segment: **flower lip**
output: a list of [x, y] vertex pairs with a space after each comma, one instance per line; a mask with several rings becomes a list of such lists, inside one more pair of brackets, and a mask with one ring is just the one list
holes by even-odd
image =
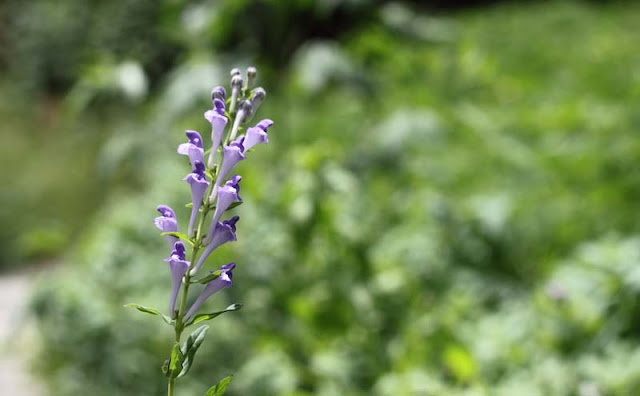
[[159, 205], [156, 210], [164, 217], [171, 218], [175, 218], [175, 213], [169, 206], [165, 205]]
[[242, 179], [243, 178], [239, 175], [235, 175], [229, 179], [225, 184], [225, 186], [231, 187], [235, 189], [236, 190], [236, 194], [239, 201], [242, 201], [242, 199], [239, 195], [240, 188], [240, 184], [239, 184]]
[[240, 217], [236, 215], [237, 216], [233, 216], [231, 219], [223, 221], [222, 224], [229, 227], [233, 232], [235, 237], [236, 228], [236, 224]]
[[204, 151], [202, 147], [202, 140], [201, 136], [197, 131], [191, 130], [186, 130], [185, 133], [189, 140], [188, 142], [180, 144], [177, 149], [177, 153], [183, 155], [187, 155], [192, 166], [198, 161], [203, 162]]
[[266, 132], [268, 128], [272, 126], [275, 123], [270, 119], [262, 119], [256, 126], [256, 127], [261, 129]]
[[232, 271], [236, 266], [236, 263], [232, 262], [225, 265], [221, 266], [219, 270], [223, 272], [228, 272]]
[[200, 148], [203, 148], [201, 135], [196, 131], [192, 130], [186, 130], [185, 133], [189, 140], [189, 143], [193, 144]]
[[192, 173], [193, 175], [197, 175], [200, 178], [205, 178], [205, 167], [203, 163], [199, 161], [195, 161], [194, 163], [194, 167]]
[[225, 106], [224, 101], [216, 98], [213, 102], [214, 107], [213, 110], [218, 114], [221, 116], [224, 116], [225, 108]]
[[169, 258], [168, 258], [164, 260], [170, 262], [168, 261], [177, 260], [184, 261], [186, 256], [186, 250], [184, 244], [180, 241], [176, 241], [174, 245], [174, 248]]

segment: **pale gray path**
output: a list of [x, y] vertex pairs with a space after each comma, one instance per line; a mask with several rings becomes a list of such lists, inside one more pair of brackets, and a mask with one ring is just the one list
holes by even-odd
[[25, 313], [33, 285], [34, 274], [30, 272], [23, 273], [0, 274], [0, 394], [15, 396], [46, 396], [45, 389], [29, 373], [28, 361], [29, 355], [33, 350], [28, 343], [31, 335], [22, 331], [22, 327], [33, 328], [27, 322]]

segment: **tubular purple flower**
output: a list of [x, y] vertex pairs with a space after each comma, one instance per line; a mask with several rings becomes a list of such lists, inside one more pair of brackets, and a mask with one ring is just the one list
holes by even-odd
[[[163, 232], [178, 232], [178, 225], [177, 221], [175, 217], [175, 213], [169, 206], [163, 205], [159, 205], [156, 210], [162, 215], [154, 219], [155, 226]], [[170, 247], [173, 247], [175, 242], [179, 240], [176, 237], [167, 235], [165, 237], [169, 243]]]
[[233, 275], [232, 272], [236, 265], [233, 262], [220, 267], [221, 274], [218, 277], [206, 284], [206, 285], [203, 291], [184, 316], [184, 321], [188, 322], [206, 299], [219, 291], [232, 286], [233, 284], [232, 279]]
[[216, 186], [219, 186], [221, 182], [227, 175], [235, 166], [239, 162], [245, 159], [244, 151], [244, 147], [242, 143], [242, 137], [237, 140], [232, 142], [228, 145], [222, 148], [223, 153], [223, 157], [216, 181]]
[[174, 248], [169, 258], [165, 259], [169, 264], [172, 276], [172, 289], [169, 306], [169, 311], [171, 318], [175, 318], [176, 313], [175, 308], [176, 299], [182, 283], [182, 279], [186, 273], [190, 264], [189, 262], [185, 260], [185, 247], [183, 243], [179, 241], [174, 243]]
[[215, 164], [215, 158], [218, 148], [221, 144], [224, 132], [228, 119], [224, 116], [225, 112], [225, 106], [223, 100], [217, 99], [217, 98], [213, 100], [214, 108], [205, 112], [205, 118], [211, 123], [212, 129], [211, 133], [212, 147], [208, 158], [207, 165], [209, 168], [213, 168]]
[[179, 145], [177, 151], [180, 154], [188, 156], [192, 167], [192, 169], [195, 165], [195, 161], [204, 162], [204, 154], [201, 135], [196, 131], [192, 130], [188, 130], [184, 133], [190, 141]]
[[273, 121], [269, 119], [264, 119], [259, 122], [256, 126], [248, 129], [244, 137], [243, 144], [245, 153], [247, 151], [257, 144], [268, 143], [268, 138], [267, 129], [273, 125]]
[[188, 235], [193, 238], [194, 227], [198, 212], [202, 204], [205, 193], [210, 183], [206, 179], [204, 166], [201, 161], [196, 161], [192, 173], [188, 174], [183, 180], [187, 181], [191, 185], [192, 199], [192, 211], [188, 228]]
[[210, 228], [208, 234], [212, 235], [216, 225], [222, 215], [228, 208], [231, 204], [238, 201], [242, 201], [242, 199], [239, 195], [241, 176], [235, 175], [221, 187], [217, 189], [217, 201], [216, 208], [213, 215], [211, 227]]
[[194, 268], [190, 272], [191, 276], [195, 275], [204, 262], [215, 249], [227, 242], [236, 241], [236, 224], [239, 219], [239, 216], [235, 216], [230, 219], [222, 222], [215, 223], [216, 225], [204, 241], [207, 245], [205, 250], [198, 260]]

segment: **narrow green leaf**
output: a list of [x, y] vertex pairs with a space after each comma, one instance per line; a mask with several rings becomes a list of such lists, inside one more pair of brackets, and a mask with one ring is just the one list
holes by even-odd
[[180, 374], [183, 369], [184, 356], [181, 350], [180, 345], [176, 343], [173, 348], [172, 351], [168, 369], [170, 374], [170, 378], [176, 378]]
[[180, 239], [186, 242], [192, 246], [194, 246], [193, 242], [186, 234], [178, 232], [164, 232], [160, 234], [162, 235], [160, 236], [172, 236]]
[[161, 317], [168, 325], [173, 325], [174, 321], [169, 317], [163, 314], [159, 311], [156, 309], [136, 304], [130, 303], [132, 304], [126, 304], [125, 307], [135, 308], [140, 311], [146, 313]]
[[196, 315], [192, 322], [188, 323], [187, 326], [198, 323], [204, 321], [211, 320], [224, 313], [234, 311], [241, 309], [242, 305], [240, 304], [232, 304], [223, 310], [211, 313], [203, 314]]
[[205, 396], [223, 396], [228, 386], [232, 380], [233, 379], [233, 375], [229, 375], [221, 380], [218, 384], [208, 390]]
[[237, 202], [233, 202], [227, 209], [228, 210], [230, 210], [239, 206], [243, 204], [245, 202], [243, 201], [235, 201]]
[[204, 340], [209, 327], [208, 325], [204, 325], [195, 330], [186, 340], [181, 349], [181, 353], [183, 354], [184, 358], [182, 369], [178, 376], [175, 378], [179, 378], [187, 374], [191, 367], [196, 353], [198, 349]]
[[222, 272], [223, 271], [217, 270], [202, 278], [194, 281], [190, 283], [199, 283], [204, 284], [208, 283], [213, 280], [219, 277]]

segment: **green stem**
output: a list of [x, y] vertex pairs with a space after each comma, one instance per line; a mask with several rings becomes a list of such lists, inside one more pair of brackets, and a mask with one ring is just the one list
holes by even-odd
[[[179, 345], [181, 341], [181, 335], [184, 329], [184, 324], [183, 320], [185, 314], [191, 275], [190, 272], [196, 261], [198, 252], [202, 244], [203, 234], [203, 229], [204, 222], [209, 211], [208, 197], [212, 190], [215, 183], [212, 182], [210, 187], [211, 191], [207, 191], [205, 195], [205, 201], [196, 232], [195, 239], [191, 256], [191, 263], [184, 277], [184, 285], [180, 305], [175, 324], [175, 343]], [[168, 396], [174, 396], [175, 384], [175, 379], [170, 378], [168, 382]]]

